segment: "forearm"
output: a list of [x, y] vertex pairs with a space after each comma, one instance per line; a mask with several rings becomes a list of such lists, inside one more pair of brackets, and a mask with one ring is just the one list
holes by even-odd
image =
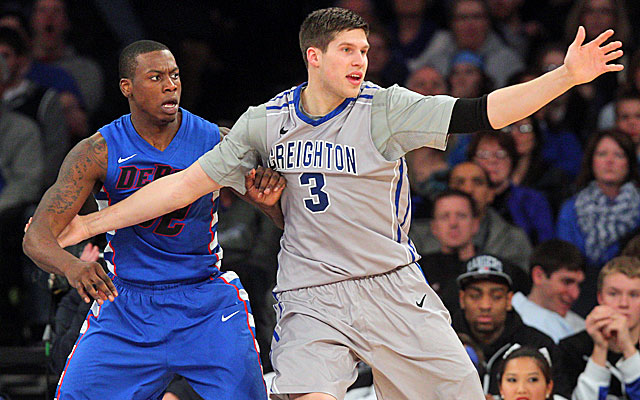
[[82, 217], [83, 226], [88, 237], [94, 236], [98, 234], [138, 224], [166, 214], [190, 204], [200, 197], [220, 188], [219, 184], [208, 178], [197, 162], [185, 170], [161, 178], [150, 183], [137, 191], [126, 199], [95, 213], [89, 214]]
[[268, 216], [271, 220], [279, 229], [284, 230], [284, 219], [280, 204], [279, 200], [274, 206], [268, 207], [262, 205], [258, 205], [258, 207], [264, 214]]
[[487, 111], [490, 124], [495, 129], [500, 129], [524, 118], [532, 114], [574, 86], [574, 83], [564, 65], [558, 68], [530, 81], [523, 83], [498, 89], [489, 94], [488, 98]]
[[65, 275], [66, 267], [78, 260], [77, 258], [59, 246], [54, 234], [49, 226], [44, 222], [35, 217], [30, 228], [25, 234], [23, 241], [23, 251], [39, 268], [47, 272], [61, 275]]

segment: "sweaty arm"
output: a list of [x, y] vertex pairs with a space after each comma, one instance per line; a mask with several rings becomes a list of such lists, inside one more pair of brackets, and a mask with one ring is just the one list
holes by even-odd
[[103, 181], [106, 174], [107, 164], [107, 149], [106, 142], [101, 134], [97, 133], [79, 143], [67, 155], [62, 165], [56, 182], [47, 190], [36, 209], [32, 222], [23, 239], [23, 250], [40, 268], [48, 272], [64, 275], [72, 287], [76, 288], [85, 301], [90, 302], [88, 294], [100, 302], [108, 299], [112, 300], [116, 292], [111, 281], [98, 263], [81, 261], [66, 251], [58, 244], [56, 237], [78, 212], [98, 182]]

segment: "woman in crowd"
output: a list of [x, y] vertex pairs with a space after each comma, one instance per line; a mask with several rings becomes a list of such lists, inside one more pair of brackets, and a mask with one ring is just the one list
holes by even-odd
[[537, 349], [530, 347], [520, 347], [510, 352], [508, 350], [499, 371], [499, 388], [502, 400], [515, 400], [525, 398], [531, 400], [546, 400], [552, 398], [553, 388], [553, 381], [551, 377], [551, 369], [550, 358], [545, 348]]
[[515, 142], [518, 155], [518, 160], [513, 169], [511, 180], [514, 184], [525, 186], [535, 189], [545, 194], [553, 210], [553, 215], [556, 215], [562, 203], [569, 195], [569, 179], [564, 171], [552, 165], [542, 157], [543, 139], [537, 122], [533, 117], [528, 117], [511, 125], [503, 130], [510, 133]]
[[553, 220], [553, 215], [548, 201], [542, 193], [533, 189], [515, 184], [511, 179], [515, 166], [518, 165], [519, 157], [514, 140], [510, 135], [494, 131], [484, 131], [476, 133], [469, 146], [468, 157], [487, 171], [494, 194], [492, 206], [506, 220], [520, 227], [526, 232], [533, 243], [538, 243], [554, 237]]
[[575, 306], [578, 313], [586, 315], [596, 303], [596, 280], [598, 272], [603, 265], [618, 254], [627, 237], [631, 236], [640, 226], [640, 175], [633, 142], [628, 136], [618, 131], [600, 131], [591, 137], [585, 151], [581, 170], [576, 181], [577, 194], [566, 201], [561, 208], [557, 223], [557, 237], [570, 242], [579, 248], [587, 258], [586, 278], [582, 288], [581, 295]]

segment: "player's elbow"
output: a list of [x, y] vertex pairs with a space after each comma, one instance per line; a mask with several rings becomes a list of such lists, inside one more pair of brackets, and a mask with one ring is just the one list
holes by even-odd
[[37, 249], [38, 240], [37, 240], [35, 232], [31, 229], [28, 229], [25, 233], [23, 237], [22, 246], [23, 251], [25, 255], [32, 259]]

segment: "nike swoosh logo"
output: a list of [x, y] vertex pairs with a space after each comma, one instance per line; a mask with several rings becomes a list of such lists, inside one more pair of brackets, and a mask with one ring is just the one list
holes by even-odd
[[221, 321], [224, 322], [225, 322], [231, 318], [235, 315], [239, 313], [239, 310], [227, 316], [223, 315], [222, 314]]
[[421, 308], [422, 308], [422, 307], [424, 303], [425, 297], [426, 299], [426, 293], [419, 302], [416, 302], [416, 305]]
[[134, 154], [128, 157], [124, 158], [118, 158], [118, 163], [121, 163], [126, 161], [136, 156], [137, 154], [138, 153]]
[[287, 133], [289, 131], [287, 130], [283, 127], [280, 130], [280, 134], [281, 136]]

